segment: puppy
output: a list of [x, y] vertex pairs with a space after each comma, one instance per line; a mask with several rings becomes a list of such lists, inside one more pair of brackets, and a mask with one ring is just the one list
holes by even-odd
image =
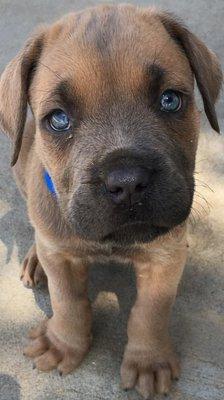
[[[57, 368], [61, 374], [67, 374], [77, 368], [89, 350], [91, 343], [91, 309], [87, 294], [88, 267], [93, 261], [115, 259], [122, 263], [132, 262], [136, 273], [137, 297], [129, 318], [127, 330], [128, 338], [121, 367], [122, 386], [126, 389], [135, 387], [145, 399], [155, 392], [167, 394], [172, 380], [178, 378], [180, 369], [178, 360], [173, 350], [168, 331], [169, 317], [187, 256], [186, 227], [194, 192], [194, 169], [199, 130], [199, 116], [194, 97], [194, 77], [201, 93], [207, 117], [214, 130], [219, 131], [214, 105], [221, 87], [222, 75], [216, 56], [193, 34], [171, 15], [151, 9], [143, 9], [123, 4], [116, 6], [100, 6], [67, 16], [51, 26], [43, 26], [28, 41], [23, 49], [6, 68], [0, 79], [0, 119], [2, 128], [14, 143], [12, 166], [18, 186], [26, 199], [29, 217], [35, 231], [35, 242], [24, 261], [21, 278], [26, 286], [33, 286], [47, 276], [53, 312], [53, 316], [30, 332], [31, 343], [25, 350], [26, 355], [34, 359], [37, 369], [47, 371]], [[32, 119], [26, 119], [28, 105], [32, 113]]]

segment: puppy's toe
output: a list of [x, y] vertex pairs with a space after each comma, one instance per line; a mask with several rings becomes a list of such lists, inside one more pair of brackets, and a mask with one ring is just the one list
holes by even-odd
[[154, 377], [152, 372], [147, 373], [144, 372], [140, 374], [138, 380], [136, 387], [136, 389], [141, 396], [145, 399], [147, 399], [152, 395], [154, 394]]
[[170, 368], [168, 366], [166, 367], [158, 367], [158, 368], [155, 372], [155, 388], [157, 393], [160, 394], [168, 394], [168, 393], [170, 390], [172, 382], [172, 377]]
[[148, 372], [144, 370], [140, 371], [139, 372], [135, 365], [130, 366], [126, 365], [123, 365], [121, 369], [121, 373], [122, 385], [123, 389], [131, 389], [135, 387], [138, 392], [144, 399], [148, 399], [151, 395], [153, 395], [155, 390], [154, 383], [154, 377], [153, 373], [148, 371]]
[[34, 360], [36, 367], [41, 371], [50, 371], [56, 368], [57, 368], [58, 364], [61, 360], [63, 356], [61, 352], [56, 349], [57, 348], [52, 347], [43, 354]]
[[29, 288], [33, 288], [34, 287], [40, 283], [44, 283], [47, 281], [46, 274], [45, 274], [41, 265], [39, 262], [36, 251], [36, 247], [34, 243], [29, 250], [23, 262], [20, 278], [22, 281], [25, 287]]
[[49, 342], [45, 336], [43, 335], [41, 336], [40, 336], [31, 342], [24, 350], [24, 355], [28, 357], [36, 357], [42, 355], [49, 347]]
[[41, 262], [38, 262], [35, 269], [34, 274], [33, 280], [34, 282], [34, 286], [36, 286], [41, 283], [45, 284], [47, 280], [47, 278], [45, 273], [40, 263]]
[[131, 389], [135, 386], [137, 379], [137, 370], [134, 366], [126, 364], [123, 363], [121, 369], [121, 378], [122, 380], [121, 384], [123, 389], [128, 390], [126, 389]]
[[23, 263], [20, 279], [23, 283], [23, 285], [27, 288], [33, 288], [34, 286], [34, 281], [33, 279], [34, 273], [36, 266], [36, 262], [30, 259], [25, 259]]

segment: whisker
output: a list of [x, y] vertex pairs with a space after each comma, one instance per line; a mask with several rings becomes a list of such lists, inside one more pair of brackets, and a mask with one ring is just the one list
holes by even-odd
[[196, 164], [206, 161], [210, 161], [209, 160], [208, 158], [202, 158], [204, 159], [196, 160]]
[[[205, 187], [206, 188], [207, 188], [214, 193], [214, 190], [205, 182], [197, 178], [195, 178], [196, 181], [201, 183], [201, 186]], [[197, 184], [196, 185], [197, 187]]]
[[194, 203], [197, 205], [199, 205], [206, 215], [207, 214], [208, 214], [209, 211], [210, 213], [210, 208], [208, 207], [206, 211], [206, 209], [202, 204], [194, 199]]
[[204, 201], [207, 205], [207, 206], [212, 207], [212, 204], [208, 202], [208, 200], [198, 192], [196, 190], [195, 192], [195, 196], [199, 198]]

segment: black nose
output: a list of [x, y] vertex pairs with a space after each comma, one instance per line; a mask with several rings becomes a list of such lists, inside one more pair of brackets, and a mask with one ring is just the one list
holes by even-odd
[[107, 191], [114, 203], [119, 204], [128, 202], [132, 204], [139, 202], [141, 198], [147, 187], [149, 179], [149, 173], [144, 169], [140, 167], [136, 167], [128, 168], [123, 167], [122, 169], [112, 170], [114, 171], [109, 172], [106, 178], [105, 183]]

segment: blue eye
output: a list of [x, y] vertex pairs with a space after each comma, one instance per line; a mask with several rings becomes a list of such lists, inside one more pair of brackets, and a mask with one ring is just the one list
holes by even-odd
[[176, 92], [172, 90], [166, 90], [162, 95], [160, 99], [160, 107], [161, 111], [170, 112], [176, 112], [180, 109], [182, 105], [182, 101], [180, 95]]
[[54, 110], [56, 111], [52, 112], [48, 118], [48, 121], [50, 126], [54, 131], [61, 132], [68, 130], [70, 127], [71, 126], [69, 118], [66, 113], [61, 110]]

